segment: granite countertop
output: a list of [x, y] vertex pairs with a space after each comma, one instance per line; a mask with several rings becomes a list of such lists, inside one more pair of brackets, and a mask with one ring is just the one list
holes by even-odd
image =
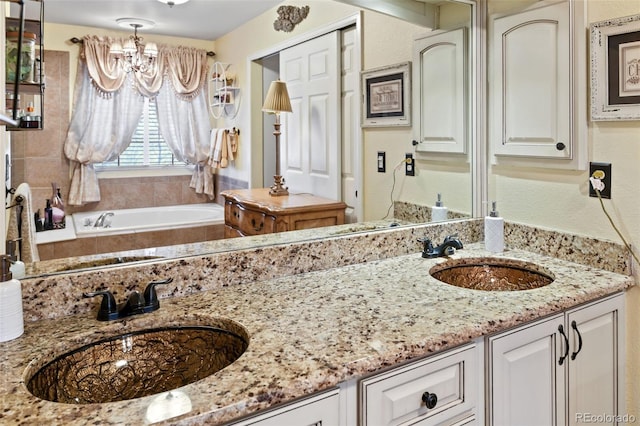
[[[24, 386], [24, 371], [29, 364], [38, 365], [58, 354], [102, 337], [154, 326], [208, 324], [221, 317], [243, 324], [250, 338], [249, 348], [237, 361], [214, 375], [179, 389], [191, 399], [192, 411], [166, 422], [172, 424], [216, 424], [313, 393], [400, 363], [460, 345], [483, 335], [494, 333], [625, 289], [635, 284], [632, 277], [520, 250], [509, 250], [498, 256], [526, 260], [542, 265], [556, 277], [554, 283], [540, 289], [515, 292], [484, 292], [459, 288], [442, 283], [429, 276], [429, 268], [445, 259], [424, 259], [417, 253], [337, 268], [239, 285], [163, 300], [159, 311], [120, 321], [105, 323], [95, 321], [95, 313], [27, 323], [23, 337], [0, 345], [1, 402], [0, 424], [48, 423], [53, 424], [144, 424], [147, 410], [157, 396], [106, 404], [70, 405], [43, 401], [31, 395]], [[471, 244], [456, 253], [453, 258], [491, 255], [480, 244]]]

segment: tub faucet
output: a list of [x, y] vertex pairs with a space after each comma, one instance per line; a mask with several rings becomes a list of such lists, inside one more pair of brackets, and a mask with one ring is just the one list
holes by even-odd
[[93, 227], [97, 228], [101, 227], [105, 227], [104, 223], [106, 218], [109, 217], [113, 217], [115, 213], [111, 212], [103, 212], [97, 219]]
[[423, 243], [423, 247], [422, 258], [434, 258], [444, 256], [452, 255], [455, 251], [463, 248], [463, 244], [457, 237], [457, 235], [450, 235], [445, 237], [443, 243], [435, 247], [434, 248], [433, 244], [430, 239], [426, 238], [418, 239], [418, 241]]
[[139, 291], [134, 291], [130, 294], [125, 302], [119, 305], [117, 304], [113, 295], [109, 290], [104, 290], [88, 293], [83, 293], [83, 297], [87, 298], [89, 297], [102, 296], [102, 301], [97, 316], [98, 321], [108, 321], [120, 319], [139, 314], [151, 312], [159, 309], [160, 305], [155, 288], [158, 285], [171, 283], [174, 279], [170, 278], [162, 281], [153, 281], [147, 284], [143, 295]]

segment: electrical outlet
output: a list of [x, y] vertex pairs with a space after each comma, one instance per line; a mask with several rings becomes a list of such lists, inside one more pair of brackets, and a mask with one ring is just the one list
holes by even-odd
[[386, 153], [383, 151], [378, 151], [377, 156], [377, 171], [380, 173], [385, 173], [386, 171]]
[[408, 176], [415, 176], [415, 159], [413, 158], [413, 154], [409, 153], [407, 153], [405, 157], [405, 175]]
[[[600, 191], [601, 198], [606, 199], [611, 199], [611, 187], [612, 183], [611, 172], [611, 163], [604, 163], [590, 162], [589, 172], [590, 172], [589, 177], [593, 176], [596, 171], [598, 172], [596, 177], [600, 178], [604, 185], [604, 189]], [[598, 197], [591, 183], [589, 183], [589, 197]]]

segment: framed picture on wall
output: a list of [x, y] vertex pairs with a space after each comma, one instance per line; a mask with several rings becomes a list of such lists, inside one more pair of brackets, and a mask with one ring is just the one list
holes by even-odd
[[362, 127], [407, 126], [411, 126], [411, 62], [402, 63], [368, 70], [361, 73], [362, 81], [362, 92], [364, 96]]
[[590, 27], [591, 51], [590, 65], [591, 89], [591, 121], [640, 120], [640, 14], [593, 23]]

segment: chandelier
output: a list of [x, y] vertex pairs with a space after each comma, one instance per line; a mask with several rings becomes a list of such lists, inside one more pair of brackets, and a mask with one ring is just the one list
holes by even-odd
[[116, 60], [125, 72], [145, 72], [155, 67], [158, 50], [156, 43], [150, 42], [142, 44], [143, 38], [137, 35], [138, 29], [144, 29], [153, 27], [156, 23], [147, 20], [127, 18], [120, 18], [115, 21], [121, 26], [134, 28], [134, 33], [122, 45], [118, 42], [113, 42], [110, 48], [109, 52]]

